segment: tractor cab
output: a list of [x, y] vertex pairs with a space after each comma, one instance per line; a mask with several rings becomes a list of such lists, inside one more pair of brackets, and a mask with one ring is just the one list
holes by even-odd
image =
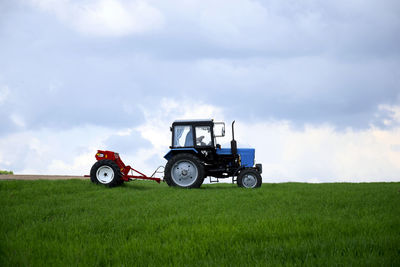
[[200, 120], [198, 121], [175, 121], [171, 127], [172, 133], [172, 144], [171, 148], [195, 148], [193, 147], [202, 148], [210, 148], [214, 147], [214, 135], [213, 128], [214, 124], [212, 120]]
[[215, 122], [211, 119], [206, 120], [181, 120], [173, 122], [171, 127], [172, 137], [172, 142], [169, 152], [163, 157], [168, 161], [165, 167], [164, 179], [169, 185], [173, 186], [188, 187], [188, 188], [201, 186], [205, 177], [210, 177], [221, 178], [225, 178], [232, 177], [232, 182], [237, 178], [238, 185], [244, 187], [257, 187], [261, 185], [261, 164], [254, 165], [255, 150], [251, 148], [237, 148], [237, 144], [234, 138], [234, 121], [232, 124], [232, 139], [230, 148], [223, 148], [217, 143], [216, 138], [225, 136], [225, 123], [221, 122]]

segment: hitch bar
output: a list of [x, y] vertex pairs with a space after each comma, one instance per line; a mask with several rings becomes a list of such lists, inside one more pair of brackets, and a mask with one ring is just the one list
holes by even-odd
[[[130, 166], [129, 165], [125, 167], [129, 169], [128, 174], [129, 172], [130, 171], [135, 172], [141, 175], [127, 175], [127, 174], [122, 176], [122, 179], [126, 181], [129, 181], [131, 179], [142, 179], [153, 180], [157, 182], [158, 183], [160, 183], [161, 179], [159, 178], [153, 177], [157, 172], [160, 167], [164, 167], [162, 166], [158, 167], [154, 173], [149, 177], [142, 173], [134, 169]], [[128, 179], [129, 180], [124, 179], [124, 177]]]

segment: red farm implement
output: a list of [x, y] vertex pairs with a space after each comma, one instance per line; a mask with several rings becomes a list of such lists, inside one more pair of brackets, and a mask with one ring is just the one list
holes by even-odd
[[156, 169], [153, 174], [149, 177], [128, 165], [125, 165], [117, 152], [98, 150], [95, 156], [97, 161], [92, 167], [90, 173], [90, 178], [93, 183], [99, 183], [111, 187], [119, 185], [126, 181], [137, 179], [152, 180], [160, 183], [161, 179], [154, 176], [162, 166]]

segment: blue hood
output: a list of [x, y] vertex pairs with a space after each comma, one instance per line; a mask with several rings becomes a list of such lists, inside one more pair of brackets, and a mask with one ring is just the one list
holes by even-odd
[[[238, 148], [237, 151], [241, 158], [241, 166], [246, 167], [253, 167], [254, 165], [255, 153], [255, 149], [253, 148]], [[223, 148], [219, 149], [216, 149], [216, 153], [220, 155], [230, 155], [231, 153], [231, 149], [229, 148]]]

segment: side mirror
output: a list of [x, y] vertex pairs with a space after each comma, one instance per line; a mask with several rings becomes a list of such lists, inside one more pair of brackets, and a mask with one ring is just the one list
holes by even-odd
[[215, 122], [214, 125], [214, 136], [217, 137], [224, 137], [225, 135], [225, 123], [223, 122]]

